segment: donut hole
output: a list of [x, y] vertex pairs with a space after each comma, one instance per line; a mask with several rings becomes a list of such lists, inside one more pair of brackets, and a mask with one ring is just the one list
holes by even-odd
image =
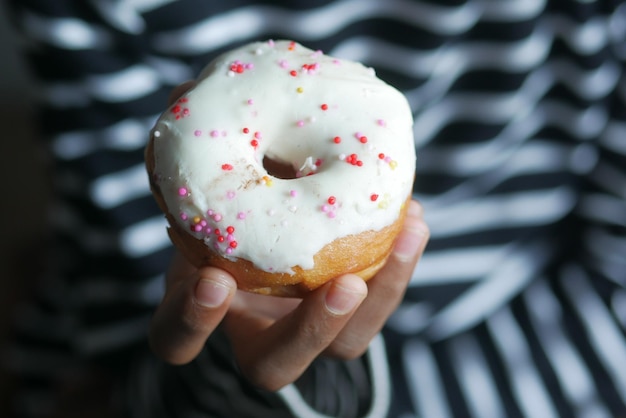
[[297, 179], [297, 173], [291, 163], [271, 158], [266, 155], [263, 159], [263, 166], [270, 176], [282, 179]]

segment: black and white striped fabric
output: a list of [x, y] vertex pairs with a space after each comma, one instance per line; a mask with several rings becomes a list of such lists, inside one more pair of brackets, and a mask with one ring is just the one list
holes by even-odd
[[[338, 0], [262, 1], [144, 0], [12, 0], [13, 18], [30, 44], [29, 55], [42, 97], [42, 128], [55, 163], [57, 199], [53, 212], [58, 241], [53, 258], [56, 268], [33, 302], [19, 313], [15, 343], [4, 359], [29, 384], [16, 400], [17, 416], [44, 416], [53, 400], [50, 388], [57, 377], [98, 362], [118, 371], [125, 414], [134, 417], [306, 417], [435, 418], [470, 417], [593, 418], [626, 416], [626, 3], [615, 0]], [[364, 358], [346, 363], [319, 358], [301, 380], [275, 394], [258, 392], [239, 377], [224, 338], [216, 334], [196, 361], [184, 367], [170, 367], [151, 358], [144, 346], [147, 324], [162, 295], [162, 276], [171, 249], [164, 222], [149, 193], [142, 157], [147, 133], [174, 85], [194, 77], [210, 58], [243, 42], [285, 37], [334, 55], [364, 62], [407, 95], [415, 116], [415, 141], [418, 157], [415, 197], [422, 201], [433, 238], [414, 275], [404, 301]]]

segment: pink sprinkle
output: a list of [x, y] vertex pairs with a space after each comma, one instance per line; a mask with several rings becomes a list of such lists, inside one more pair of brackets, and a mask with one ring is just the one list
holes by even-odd
[[329, 212], [330, 209], [328, 205], [324, 204], [321, 208], [322, 212], [326, 212], [325, 213]]
[[384, 161], [388, 163], [391, 161], [391, 157], [387, 156], [385, 156]]
[[219, 136], [219, 131], [217, 130], [213, 130], [210, 132], [210, 136], [214, 138]]
[[200, 130], [195, 130], [194, 133], [195, 136], [198, 137], [202, 135], [202, 131]]
[[184, 187], [180, 187], [178, 190], [179, 197], [180, 196], [186, 196], [188, 194], [188, 190]]
[[195, 232], [201, 232], [202, 230], [202, 226], [198, 224], [193, 227]]
[[280, 60], [279, 62], [279, 66], [284, 69], [288, 67], [288, 62], [285, 60]]
[[248, 99], [247, 102], [248, 105], [252, 105], [254, 104], [254, 100], [252, 99]]
[[330, 211], [332, 212], [328, 212], [328, 217], [331, 218], [335, 218], [336, 215], [334, 211]]
[[274, 40], [270, 39], [269, 41], [268, 39], [268, 44], [270, 47], [274, 47], [275, 43], [274, 44]]
[[227, 247], [229, 248], [226, 248], [225, 252], [230, 255], [231, 253], [232, 255], [233, 249], [231, 247]]
[[209, 216], [213, 216], [214, 212], [212, 209], [208, 209], [210, 210], [207, 210], [207, 215]]
[[247, 63], [246, 65], [245, 63], [245, 68], [248, 69], [252, 69], [254, 68], [254, 64], [252, 63]]
[[228, 234], [227, 236], [227, 240], [230, 242], [234, 241], [235, 239], [235, 238], [232, 234]]
[[232, 200], [235, 196], [235, 192], [233, 191], [228, 191], [226, 195], [229, 200]]
[[244, 220], [246, 217], [246, 216], [245, 212], [240, 212], [237, 214], [237, 218], [240, 220]]
[[254, 137], [257, 139], [261, 139], [262, 137], [261, 133], [257, 131], [257, 132], [254, 133]]
[[304, 122], [303, 120], [300, 120], [296, 123], [298, 127], [303, 127], [305, 123]]
[[180, 216], [181, 220], [186, 221], [188, 219], [188, 215], [186, 213], [182, 212], [181, 211]]
[[207, 224], [206, 220], [202, 219], [204, 220], [201, 220], [200, 224], [202, 227], [206, 227], [207, 225]]
[[386, 121], [382, 119], [378, 119], [377, 122], [379, 126], [386, 126]]
[[356, 132], [354, 136], [355, 136], [355, 138], [359, 139], [364, 135], [360, 132]]
[[290, 192], [290, 196], [292, 197], [296, 197], [297, 195], [297, 191], [295, 190], [291, 190]]
[[217, 222], [221, 221], [222, 219], [222, 215], [218, 214], [215, 214], [213, 217], [213, 219]]

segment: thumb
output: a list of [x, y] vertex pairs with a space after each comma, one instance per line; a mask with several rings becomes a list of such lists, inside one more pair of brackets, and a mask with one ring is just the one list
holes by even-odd
[[193, 360], [202, 349], [207, 339], [219, 324], [226, 313], [231, 300], [236, 290], [236, 282], [227, 272], [213, 267], [207, 267], [195, 271], [190, 278], [179, 280], [176, 285], [169, 288], [161, 304], [156, 311], [151, 323], [149, 339], [151, 347], [155, 354], [164, 360], [173, 364], [184, 364]]

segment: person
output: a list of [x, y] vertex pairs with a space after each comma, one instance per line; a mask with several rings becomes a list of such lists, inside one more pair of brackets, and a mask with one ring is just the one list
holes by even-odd
[[[14, 402], [15, 416], [92, 416], [167, 417], [547, 417], [612, 417], [626, 415], [626, 150], [626, 87], [623, 76], [626, 53], [626, 5], [622, 1], [374, 0], [218, 1], [125, 0], [9, 0], [15, 23], [30, 43], [27, 53], [35, 79], [41, 81], [41, 127], [57, 169], [56, 183], [54, 267], [15, 326], [15, 341], [5, 360], [22, 384]], [[414, 113], [417, 166], [414, 203], [394, 253], [384, 270], [367, 285], [347, 274], [299, 301], [280, 300], [237, 292], [231, 275], [213, 268], [195, 269], [174, 253], [165, 233], [165, 223], [150, 194], [143, 164], [143, 148], [154, 119], [212, 57], [234, 46], [254, 40], [288, 38], [333, 55], [361, 61], [406, 94]]]

